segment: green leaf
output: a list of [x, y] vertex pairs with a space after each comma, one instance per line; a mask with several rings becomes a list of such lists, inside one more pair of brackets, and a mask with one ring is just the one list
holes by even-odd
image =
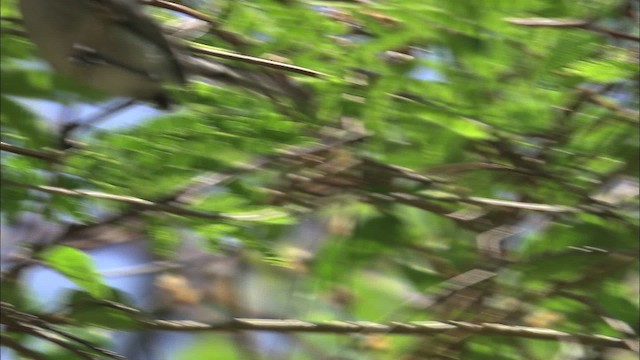
[[81, 324], [86, 325], [98, 326], [109, 329], [120, 330], [139, 330], [142, 326], [139, 320], [143, 318], [143, 314], [137, 309], [129, 304], [128, 298], [126, 294], [116, 289], [107, 289], [105, 299], [96, 299], [92, 294], [81, 291], [75, 291], [71, 293], [68, 300], [69, 316]]
[[182, 236], [176, 227], [178, 224], [174, 223], [166, 224], [150, 219], [147, 226], [147, 234], [149, 235], [151, 242], [151, 249], [154, 254], [164, 258], [170, 258], [175, 255], [179, 245], [180, 245]]
[[93, 296], [97, 298], [102, 298], [108, 295], [108, 288], [96, 268], [92, 258], [84, 252], [77, 249], [65, 246], [56, 246], [42, 253], [41, 259], [50, 267], [66, 276], [70, 280], [87, 291]]
[[590, 81], [601, 83], [613, 82], [623, 80], [632, 76], [634, 72], [637, 73], [637, 66], [630, 63], [608, 59], [597, 60], [594, 59], [588, 60], [579, 61], [569, 66], [566, 70], [568, 73], [580, 76]]
[[23, 308], [27, 301], [27, 298], [23, 288], [23, 285], [15, 279], [9, 276], [3, 276], [0, 282], [0, 286], [2, 287], [2, 291], [0, 293], [0, 299], [4, 302], [8, 303], [19, 309]]
[[401, 243], [404, 239], [403, 235], [404, 233], [402, 220], [391, 214], [382, 214], [366, 220], [357, 226], [353, 236], [366, 242], [373, 242], [382, 244], [386, 247]]
[[398, 265], [400, 269], [407, 279], [408, 279], [421, 291], [425, 291], [434, 285], [441, 283], [446, 278], [437, 272], [431, 269], [420, 266], [418, 264], [411, 262], [399, 260]]

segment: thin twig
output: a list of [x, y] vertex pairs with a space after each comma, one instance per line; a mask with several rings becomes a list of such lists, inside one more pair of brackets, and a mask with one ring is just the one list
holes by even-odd
[[570, 19], [537, 18], [507, 18], [506, 21], [512, 24], [517, 25], [533, 27], [544, 27], [567, 28], [575, 28], [587, 30], [617, 38], [618, 38], [640, 42], [640, 37], [632, 34], [624, 33], [609, 29], [608, 29], [593, 25], [592, 22], [586, 20]]
[[455, 202], [466, 203], [474, 205], [483, 205], [496, 207], [518, 209], [535, 211], [553, 213], [573, 213], [582, 211], [579, 208], [562, 205], [535, 203], [524, 202], [480, 197], [462, 197], [450, 193], [440, 192], [433, 195], [426, 194], [418, 195], [420, 196], [404, 193], [391, 193], [390, 195], [397, 197], [410, 198], [414, 197], [418, 199], [422, 198], [432, 200], [448, 202]]
[[189, 50], [195, 53], [243, 62], [267, 67], [313, 77], [320, 78], [325, 78], [329, 76], [321, 72], [297, 66], [271, 60], [264, 59], [236, 53], [221, 50], [203, 46], [204, 45], [189, 45]]
[[581, 211], [578, 208], [562, 205], [523, 202], [506, 200], [478, 197], [469, 197], [465, 198], [461, 198], [459, 201], [471, 204], [482, 205], [528, 210], [552, 213], [573, 213]]
[[153, 6], [181, 13], [191, 17], [208, 23], [211, 27], [211, 32], [226, 42], [239, 48], [243, 48], [253, 43], [253, 41], [244, 37], [239, 34], [228, 31], [221, 28], [221, 24], [205, 14], [184, 5], [175, 3], [171, 1], [161, 0], [142, 0], [143, 3]]
[[255, 221], [265, 220], [265, 215], [255, 214], [226, 214], [193, 210], [182, 207], [169, 204], [162, 204], [139, 198], [94, 191], [77, 189], [69, 189], [65, 188], [41, 185], [35, 185], [23, 184], [7, 180], [5, 183], [9, 185], [26, 188], [42, 192], [69, 196], [101, 199], [115, 201], [125, 203], [145, 210], [170, 213], [177, 215], [206, 219], [218, 220]]
[[101, 355], [110, 359], [121, 360], [126, 360], [125, 358], [109, 350], [103, 349], [86, 340], [65, 331], [60, 330], [48, 325], [45, 321], [38, 321], [38, 324], [34, 326], [36, 326], [61, 336], [69, 340], [77, 343]]
[[32, 325], [25, 325], [20, 327], [27, 333], [36, 337], [38, 337], [55, 344], [63, 348], [69, 352], [75, 354], [79, 358], [85, 360], [101, 360], [84, 350], [77, 348], [68, 342], [62, 339], [60, 336], [54, 335], [44, 330]]
[[30, 349], [24, 346], [15, 340], [8, 336], [4, 334], [0, 334], [0, 345], [1, 345], [14, 350], [21, 357], [22, 357], [34, 360], [48, 360], [48, 356], [45, 355]]
[[132, 105], [136, 104], [137, 100], [133, 99], [126, 99], [110, 106], [85, 120], [81, 122], [74, 121], [64, 125], [59, 135], [59, 143], [61, 148], [67, 153], [69, 153], [83, 147], [84, 146], [80, 143], [71, 139], [71, 134], [73, 133], [95, 125], [107, 119], [111, 116], [121, 111], [125, 110]]
[[175, 11], [189, 16], [193, 18], [207, 22], [214, 26], [218, 26], [218, 23], [210, 17], [203, 13], [193, 9], [187, 6], [169, 1], [161, 0], [143, 0], [142, 3], [169, 10]]
[[24, 148], [7, 143], [3, 142], [0, 142], [0, 150], [34, 158], [50, 162], [56, 163], [60, 162], [61, 158], [61, 154], [56, 152], [48, 151], [43, 151], [35, 150]]
[[74, 347], [69, 341], [75, 342], [107, 358], [118, 360], [125, 360], [123, 357], [111, 351], [103, 349], [86, 340], [65, 331], [53, 327], [50, 323], [39, 316], [18, 310], [11, 304], [3, 302], [1, 306], [3, 324], [13, 326], [17, 332], [21, 331], [45, 339], [58, 345], [78, 355], [83, 358], [93, 359], [92, 355], [81, 349]]
[[[640, 117], [640, 112], [628, 108], [624, 108], [602, 96], [597, 96], [595, 93], [587, 100], [594, 104], [615, 112], [619, 116], [624, 118], [626, 123], [637, 126], [640, 125], [640, 121], [638, 120]], [[584, 90], [587, 91], [592, 91], [590, 90]]]

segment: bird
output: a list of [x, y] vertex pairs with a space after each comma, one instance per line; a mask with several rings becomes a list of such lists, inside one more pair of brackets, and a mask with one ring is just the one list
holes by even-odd
[[19, 0], [20, 9], [27, 34], [42, 56], [56, 71], [110, 95], [129, 98], [151, 103], [162, 109], [168, 109], [173, 103], [164, 86], [170, 83], [184, 85], [191, 77], [209, 78], [212, 82], [238, 86], [274, 98], [282, 95], [289, 96], [297, 107], [306, 107], [311, 96], [308, 89], [278, 73], [239, 68], [194, 56], [188, 52], [185, 44], [165, 34], [159, 24], [145, 12], [139, 0]]

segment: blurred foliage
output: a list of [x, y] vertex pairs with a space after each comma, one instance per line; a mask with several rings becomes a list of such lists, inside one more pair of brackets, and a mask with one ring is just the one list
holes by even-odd
[[[210, 254], [229, 252], [237, 240], [245, 251], [243, 260], [263, 270], [259, 287], [283, 286], [283, 292], [272, 291], [260, 300], [268, 304], [285, 295], [284, 305], [252, 314], [318, 320], [412, 321], [419, 320], [494, 322], [638, 339], [638, 213], [639, 131], [638, 42], [615, 34], [639, 35], [639, 6], [636, 0], [571, 1], [567, 0], [451, 1], [420, 0], [352, 1], [213, 1], [189, 2], [220, 24], [216, 27], [247, 42], [234, 42], [214, 31], [196, 39], [198, 43], [267, 59], [275, 55], [293, 64], [329, 74], [323, 80], [289, 75], [313, 88], [318, 111], [310, 119], [281, 103], [237, 89], [222, 88], [196, 82], [172, 91], [179, 104], [176, 109], [123, 126], [88, 127], [78, 135], [83, 146], [68, 150], [58, 164], [7, 152], [2, 153], [2, 218], [10, 226], [23, 212], [37, 212], [55, 222], [87, 228], [141, 213], [142, 209], [114, 199], [41, 193], [24, 187], [44, 185], [134, 197], [224, 216], [217, 220], [165, 212], [145, 212], [136, 228], [149, 238], [151, 251], [160, 259], [171, 260], [187, 238], [203, 239]], [[2, 1], [1, 88], [2, 141], [25, 149], [59, 152], [61, 125], [71, 120], [78, 103], [104, 105], [104, 96], [51, 72], [38, 60], [36, 48], [20, 34], [15, 1]], [[299, 335], [273, 341], [271, 353], [273, 358], [308, 359], [445, 359], [633, 358], [633, 353], [567, 343], [473, 335], [462, 332], [424, 337]], [[104, 285], [86, 254], [72, 248], [36, 246], [32, 249], [37, 258], [79, 284], [87, 293], [101, 299]], [[243, 340], [235, 336], [203, 335], [179, 359], [208, 359], [214, 346], [219, 359], [250, 358]], [[81, 316], [80, 328], [101, 327], [126, 330], [134, 326], [113, 309], [92, 313], [69, 302]], [[588, 19], [589, 26], [574, 27], [520, 26], [507, 20], [515, 18]], [[10, 290], [2, 299], [27, 310], [35, 306], [19, 294], [20, 276], [3, 275], [3, 282]], [[319, 219], [323, 233], [308, 248], [296, 237], [308, 218]], [[157, 18], [172, 23], [184, 18], [154, 8]], [[227, 316], [247, 316], [234, 311], [227, 299]], [[60, 349], [39, 349], [57, 359]], [[226, 306], [220, 295], [215, 306]]]

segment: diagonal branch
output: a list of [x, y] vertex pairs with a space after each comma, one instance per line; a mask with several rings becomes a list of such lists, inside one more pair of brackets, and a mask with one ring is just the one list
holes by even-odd
[[211, 27], [211, 32], [226, 42], [239, 48], [245, 47], [251, 44], [251, 40], [246, 38], [239, 34], [222, 29], [221, 24], [205, 14], [187, 6], [170, 1], [162, 0], [140, 0], [144, 3], [157, 7], [177, 12], [208, 23]]
[[217, 49], [202, 45], [190, 45], [189, 50], [195, 53], [222, 58], [225, 59], [243, 62], [262, 66], [309, 76], [319, 78], [325, 78], [329, 76], [321, 72], [297, 66], [275, 61], [250, 56]]
[[164, 212], [178, 215], [205, 219], [218, 220], [255, 221], [265, 220], [265, 215], [255, 214], [227, 214], [212, 212], [207, 212], [189, 209], [176, 205], [156, 203], [148, 200], [129, 196], [118, 195], [95, 191], [76, 189], [70, 189], [51, 186], [22, 184], [8, 180], [4, 182], [9, 185], [26, 188], [47, 193], [77, 197], [101, 199], [115, 201], [127, 204], [150, 211]]
[[0, 345], [14, 350], [18, 354], [22, 357], [27, 359], [38, 360], [47, 360], [49, 357], [46, 355], [33, 350], [23, 345], [9, 336], [4, 334], [0, 334]]
[[592, 22], [586, 20], [568, 19], [538, 18], [507, 18], [506, 21], [512, 24], [517, 25], [533, 27], [544, 27], [567, 28], [576, 28], [583, 29], [617, 38], [618, 38], [640, 42], [640, 37], [632, 34], [624, 33], [617, 31], [600, 27], [592, 24]]
[[174, 11], [190, 16], [196, 19], [204, 21], [210, 24], [215, 27], [218, 27], [219, 25], [215, 20], [203, 13], [193, 9], [185, 5], [179, 4], [171, 1], [161, 0], [141, 0], [142, 3], [148, 4], [156, 7]]
[[0, 150], [16, 154], [38, 159], [54, 163], [57, 163], [61, 161], [61, 154], [56, 152], [35, 150], [24, 148], [17, 146], [4, 142], [0, 142]]

